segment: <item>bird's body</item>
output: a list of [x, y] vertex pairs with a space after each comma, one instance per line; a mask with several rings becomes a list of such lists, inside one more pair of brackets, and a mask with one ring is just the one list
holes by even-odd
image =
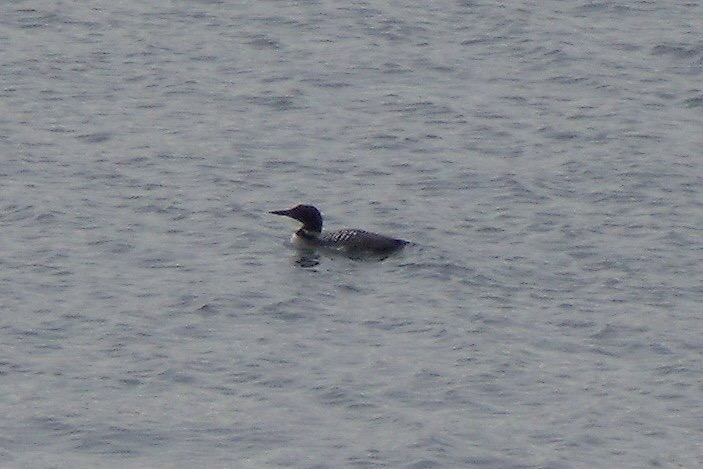
[[270, 212], [270, 213], [289, 217], [300, 221], [304, 225], [292, 235], [291, 241], [294, 246], [307, 249], [322, 248], [345, 252], [351, 254], [361, 254], [365, 253], [378, 254], [389, 254], [399, 250], [409, 243], [406, 241], [358, 229], [344, 229], [328, 232], [322, 232], [322, 217], [318, 209], [310, 205], [299, 205], [290, 209]]

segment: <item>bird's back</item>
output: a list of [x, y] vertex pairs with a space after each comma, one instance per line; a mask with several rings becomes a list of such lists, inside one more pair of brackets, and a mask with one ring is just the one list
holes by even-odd
[[329, 232], [323, 232], [318, 238], [320, 246], [352, 252], [388, 253], [397, 250], [409, 243], [403, 240], [393, 238], [359, 229], [342, 229]]

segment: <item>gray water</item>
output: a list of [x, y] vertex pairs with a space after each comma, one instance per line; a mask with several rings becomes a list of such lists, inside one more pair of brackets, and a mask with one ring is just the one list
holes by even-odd
[[[72, 2], [15, 0], [0, 5], [0, 159], [0, 348], [0, 467], [369, 467], [695, 467], [703, 464], [703, 157], [703, 7], [697, 2], [290, 2], [158, 1]], [[328, 227], [359, 227], [412, 240], [416, 245], [381, 262], [321, 256], [315, 266], [303, 263], [287, 241], [296, 223], [266, 213], [302, 202], [319, 205]]]

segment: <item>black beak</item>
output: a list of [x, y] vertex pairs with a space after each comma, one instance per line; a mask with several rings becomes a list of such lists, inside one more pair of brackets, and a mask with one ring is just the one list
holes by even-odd
[[276, 210], [278, 211], [273, 211], [269, 212], [269, 213], [277, 215], [286, 216], [290, 216], [290, 214], [291, 210]]

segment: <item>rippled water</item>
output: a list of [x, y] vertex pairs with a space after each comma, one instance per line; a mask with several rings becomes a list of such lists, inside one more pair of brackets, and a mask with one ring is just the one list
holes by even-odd
[[[4, 467], [692, 467], [703, 464], [702, 330], [703, 282], [703, 88], [703, 8], [698, 4], [558, 2], [375, 2], [78, 2], [12, 1], [0, 6], [2, 69], [0, 77], [1, 226], [0, 277], [0, 464]], [[326, 213], [326, 226], [365, 228], [415, 241], [404, 254], [375, 263], [323, 256], [308, 268], [286, 243], [296, 224], [266, 213], [300, 202], [315, 203]]]

